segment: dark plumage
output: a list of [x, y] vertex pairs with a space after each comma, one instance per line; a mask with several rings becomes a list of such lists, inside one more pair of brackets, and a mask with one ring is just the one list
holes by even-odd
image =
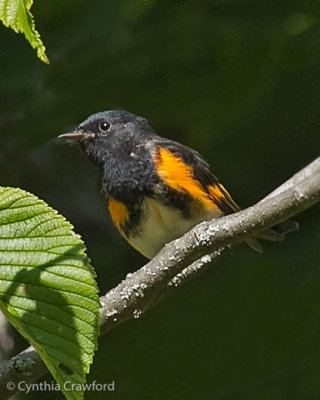
[[[160, 137], [148, 123], [146, 119], [122, 110], [112, 110], [94, 114], [81, 123], [74, 133], [60, 135], [62, 139], [79, 142], [82, 149], [92, 162], [97, 165], [102, 175], [102, 186], [109, 200], [109, 210], [114, 223], [123, 235], [136, 249], [149, 258], [153, 257], [164, 244], [180, 236], [199, 222], [216, 218], [238, 211], [239, 208], [230, 195], [211, 171], [208, 164], [198, 152], [177, 142]], [[284, 231], [271, 229], [262, 233], [261, 237], [270, 240], [281, 241], [284, 237], [284, 233], [297, 229], [296, 223], [287, 221]], [[254, 237], [247, 241], [255, 250], [261, 251], [261, 247]]]

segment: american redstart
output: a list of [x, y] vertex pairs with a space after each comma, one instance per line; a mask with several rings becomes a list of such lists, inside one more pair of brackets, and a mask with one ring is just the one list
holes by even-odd
[[[110, 110], [92, 115], [79, 125], [73, 133], [61, 134], [59, 138], [72, 142], [77, 142], [91, 161], [97, 165], [102, 174], [102, 186], [108, 200], [108, 207], [113, 223], [129, 243], [147, 258], [152, 258], [167, 243], [181, 236], [201, 221], [214, 219], [239, 211], [239, 207], [225, 188], [210, 170], [208, 164], [198, 152], [175, 141], [161, 137], [157, 134], [144, 118], [122, 110]], [[258, 238], [274, 241], [281, 241], [286, 233], [297, 229], [297, 224], [293, 221], [287, 221], [258, 235]], [[261, 246], [256, 238], [249, 238], [247, 242], [255, 251], [262, 251]]]

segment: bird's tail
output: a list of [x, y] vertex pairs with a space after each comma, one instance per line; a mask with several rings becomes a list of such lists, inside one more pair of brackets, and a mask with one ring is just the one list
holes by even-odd
[[246, 241], [251, 248], [256, 251], [261, 253], [263, 250], [261, 245], [258, 239], [280, 242], [284, 240], [287, 233], [293, 232], [299, 229], [298, 223], [292, 220], [287, 220], [275, 226], [260, 233], [257, 236], [248, 238]]

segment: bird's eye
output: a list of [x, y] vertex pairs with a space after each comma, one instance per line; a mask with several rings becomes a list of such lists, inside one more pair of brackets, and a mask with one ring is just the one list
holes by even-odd
[[110, 124], [108, 122], [104, 121], [103, 121], [99, 123], [99, 128], [100, 132], [104, 133], [108, 131], [110, 127]]

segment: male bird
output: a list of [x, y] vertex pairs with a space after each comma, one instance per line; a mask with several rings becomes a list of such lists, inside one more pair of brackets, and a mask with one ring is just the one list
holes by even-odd
[[[217, 218], [241, 210], [218, 179], [210, 170], [208, 164], [198, 152], [177, 142], [159, 136], [148, 123], [146, 119], [122, 110], [109, 110], [92, 115], [79, 125], [75, 132], [60, 135], [59, 138], [72, 142], [79, 142], [80, 146], [89, 159], [98, 166], [102, 175], [102, 185], [107, 197], [109, 210], [113, 223], [129, 243], [147, 258], [153, 258], [166, 243], [181, 236], [201, 221]], [[290, 220], [278, 227], [267, 230], [258, 236], [263, 239], [281, 241], [285, 233], [297, 229], [297, 224]], [[261, 246], [255, 238], [250, 238], [246, 241], [254, 250], [261, 251]]]

